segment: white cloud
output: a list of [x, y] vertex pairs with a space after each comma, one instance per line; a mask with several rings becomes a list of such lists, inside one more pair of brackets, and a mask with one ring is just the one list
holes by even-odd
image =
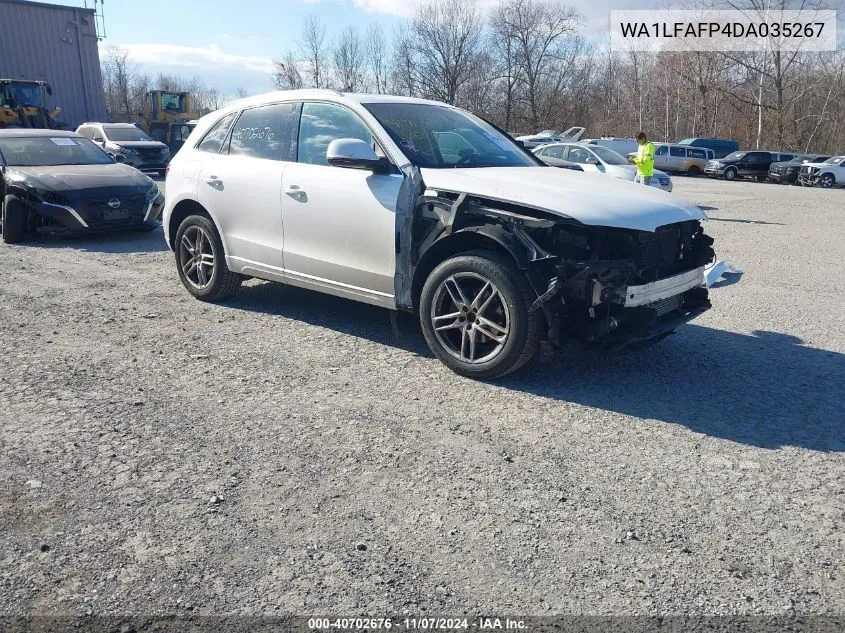
[[238, 55], [225, 52], [216, 44], [211, 44], [206, 47], [191, 47], [179, 45], [157, 43], [120, 44], [118, 47], [128, 52], [131, 59], [143, 65], [154, 65], [162, 67], [174, 67], [201, 68], [214, 67], [218, 69], [237, 70], [245, 70], [269, 74], [273, 72], [273, 60], [267, 57]]

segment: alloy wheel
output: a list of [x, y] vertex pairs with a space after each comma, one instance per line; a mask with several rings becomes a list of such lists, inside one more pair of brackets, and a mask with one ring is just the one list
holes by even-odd
[[451, 275], [438, 286], [431, 304], [430, 317], [435, 336], [442, 347], [451, 355], [465, 363], [476, 364], [487, 362], [500, 353], [507, 343], [511, 330], [510, 312], [501, 292], [490, 280], [477, 273], [466, 272]]
[[215, 258], [213, 244], [210, 236], [199, 225], [190, 226], [184, 231], [179, 246], [180, 266], [185, 277], [192, 286], [198, 289], [203, 289], [209, 286], [213, 279]]

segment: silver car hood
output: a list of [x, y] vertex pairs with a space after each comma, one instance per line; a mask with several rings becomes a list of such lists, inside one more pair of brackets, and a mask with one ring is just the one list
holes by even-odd
[[690, 220], [706, 220], [707, 216], [698, 206], [653, 187], [638, 184], [600, 174], [584, 173], [551, 167], [505, 167], [438, 169], [422, 168], [421, 172], [426, 188], [467, 194], [510, 203], [548, 212], [589, 225], [613, 227], [654, 232], [659, 226]]

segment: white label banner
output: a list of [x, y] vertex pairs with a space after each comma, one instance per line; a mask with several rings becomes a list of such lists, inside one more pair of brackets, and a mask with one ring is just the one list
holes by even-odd
[[833, 51], [837, 49], [836, 10], [613, 10], [610, 17], [611, 45], [614, 51], [747, 51]]

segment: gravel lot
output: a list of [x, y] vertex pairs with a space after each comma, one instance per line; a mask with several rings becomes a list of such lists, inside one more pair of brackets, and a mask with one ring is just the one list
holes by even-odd
[[676, 193], [708, 208], [719, 255], [747, 271], [741, 282], [713, 290], [714, 309], [652, 349], [613, 354], [566, 350], [496, 384], [483, 384], [456, 377], [430, 355], [413, 317], [400, 318], [400, 337], [395, 339], [385, 310], [253, 279], [225, 305], [195, 302], [181, 286], [160, 232], [78, 240], [50, 240], [14, 247], [0, 244], [0, 337], [3, 353], [0, 413], [0, 613], [382, 614], [736, 614], [845, 613], [845, 327], [845, 191], [676, 178]]

